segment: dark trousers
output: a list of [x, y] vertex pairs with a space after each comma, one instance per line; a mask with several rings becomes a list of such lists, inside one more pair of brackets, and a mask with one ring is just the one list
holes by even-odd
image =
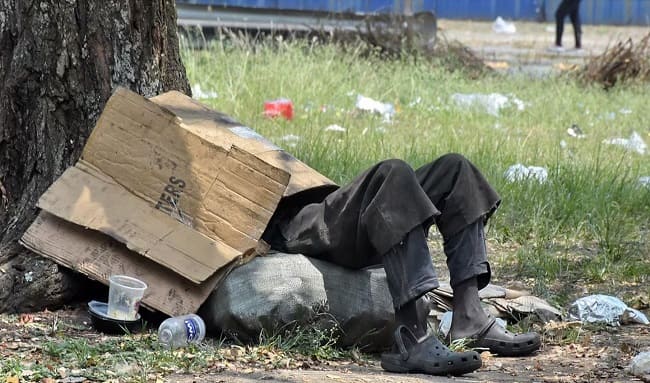
[[387, 160], [374, 165], [347, 185], [324, 196], [319, 196], [317, 190], [287, 198], [281, 201], [263, 237], [274, 249], [285, 252], [302, 254], [354, 269], [383, 265], [386, 271], [389, 286], [396, 308], [439, 286], [426, 243], [426, 234], [434, 222], [443, 236], [452, 285], [474, 276], [479, 276], [483, 287], [489, 280], [489, 270], [482, 237], [483, 225], [500, 203], [499, 197], [482, 175], [467, 159], [458, 154], [448, 154], [416, 170], [402, 160]]
[[575, 39], [575, 44], [576, 48], [581, 48], [581, 37], [582, 33], [580, 16], [579, 14], [580, 0], [563, 0], [559, 5], [555, 13], [556, 23], [556, 46], [562, 46], [562, 38], [564, 27], [564, 20], [568, 15], [573, 26]]

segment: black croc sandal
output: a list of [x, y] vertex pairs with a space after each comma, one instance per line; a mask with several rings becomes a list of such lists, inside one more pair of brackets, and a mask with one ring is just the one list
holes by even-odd
[[480, 356], [476, 351], [462, 352], [453, 352], [446, 347], [434, 336], [428, 336], [418, 339], [407, 327], [400, 325], [395, 332], [395, 346], [392, 352], [383, 353], [381, 357], [381, 367], [387, 371], [402, 373], [423, 373], [433, 375], [462, 375], [474, 371], [483, 365]]
[[491, 353], [501, 355], [499, 356], [514, 357], [528, 355], [538, 350], [541, 346], [541, 342], [539, 334], [531, 332], [520, 334], [515, 334], [499, 326], [494, 318], [490, 317], [491, 321], [486, 325], [484, 329], [474, 336], [469, 337], [470, 341], [469, 346], [475, 348], [488, 349]]

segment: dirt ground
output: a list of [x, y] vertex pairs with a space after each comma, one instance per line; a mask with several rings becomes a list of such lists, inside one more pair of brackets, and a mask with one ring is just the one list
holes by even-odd
[[[543, 348], [535, 355], [525, 358], [503, 358], [483, 354], [484, 366], [476, 372], [459, 378], [432, 377], [421, 375], [396, 375], [383, 372], [376, 357], [363, 364], [355, 363], [311, 366], [307, 369], [289, 370], [273, 370], [251, 369], [243, 365], [233, 365], [228, 368], [198, 376], [190, 375], [172, 375], [165, 379], [170, 382], [251, 382], [256, 381], [279, 382], [413, 382], [628, 382], [641, 380], [630, 375], [626, 370], [632, 358], [640, 352], [650, 350], [650, 326], [629, 325], [616, 328], [583, 331], [576, 342], [567, 343], [554, 338], [552, 330], [545, 334]], [[580, 63], [592, 56], [603, 52], [607, 46], [617, 41], [629, 38], [637, 41], [650, 31], [649, 27], [628, 27], [584, 26], [584, 50], [580, 52], [568, 51], [562, 54], [550, 53], [545, 49], [553, 42], [553, 26], [549, 23], [528, 23], [516, 22], [517, 33], [511, 34], [499, 34], [492, 32], [492, 22], [476, 22], [439, 20], [439, 26], [447, 39], [457, 40], [468, 46], [484, 59], [504, 71], [524, 71], [532, 73], [545, 73], [560, 68], [565, 63]], [[19, 321], [0, 320], [0, 361], [13, 354], [38, 349], [39, 338], [34, 339], [27, 326]], [[75, 329], [71, 336], [97, 337], [97, 333], [90, 327], [88, 314], [80, 307], [55, 312], [33, 313], [35, 320], [45, 322], [56, 320], [70, 324], [69, 328]], [[572, 46], [573, 32], [569, 23], [565, 32], [565, 46]], [[508, 281], [501, 279], [501, 283], [507, 285]]]
[[[223, 382], [244, 383], [260, 381], [273, 382], [324, 382], [339, 383], [344, 382], [373, 383], [467, 382], [623, 382], [642, 381], [631, 376], [626, 369], [633, 357], [641, 351], [650, 349], [650, 326], [629, 325], [615, 328], [611, 327], [593, 331], [585, 331], [574, 343], [560, 345], [553, 331], [546, 331], [543, 348], [535, 355], [523, 358], [504, 358], [482, 353], [483, 367], [475, 372], [461, 377], [450, 378], [411, 374], [406, 375], [385, 373], [380, 367], [378, 357], [374, 355], [361, 362], [310, 363], [299, 369], [273, 369], [252, 368], [248, 364], [234, 362], [212, 367], [200, 375], [170, 375], [155, 382]], [[25, 316], [0, 316], [0, 362], [13, 355], [21, 355], [22, 360], [33, 362], [41, 356], [43, 341], [86, 337], [89, 341], [107, 340], [106, 336], [98, 333], [91, 327], [89, 316], [81, 305], [56, 312], [45, 311]], [[55, 324], [58, 328], [57, 335], [43, 335], [42, 328]], [[84, 379], [70, 375], [61, 382], [84, 382]]]
[[516, 32], [511, 34], [495, 33], [492, 28], [493, 22], [488, 22], [445, 20], [438, 20], [439, 38], [445, 38], [458, 41], [471, 48], [478, 56], [482, 58], [496, 69], [508, 72], [523, 72], [535, 75], [542, 75], [566, 69], [570, 64], [582, 64], [591, 57], [603, 53], [607, 47], [628, 39], [637, 42], [650, 32], [650, 26], [617, 26], [583, 25], [583, 49], [579, 51], [572, 49], [574, 42], [573, 32], [571, 24], [567, 22], [563, 37], [563, 45], [567, 48], [565, 52], [559, 53], [550, 52], [548, 48], [554, 43], [555, 33], [554, 23], [514, 22]]

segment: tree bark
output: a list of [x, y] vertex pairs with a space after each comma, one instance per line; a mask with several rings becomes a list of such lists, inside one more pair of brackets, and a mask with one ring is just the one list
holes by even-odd
[[60, 305], [75, 295], [85, 281], [59, 266], [20, 247], [16, 242], [38, 213], [35, 206], [39, 197], [58, 176], [78, 159], [85, 143], [106, 101], [117, 86], [124, 86], [145, 96], [150, 96], [174, 89], [190, 94], [190, 89], [179, 54], [174, 0], [0, 0], [0, 312], [33, 310]]

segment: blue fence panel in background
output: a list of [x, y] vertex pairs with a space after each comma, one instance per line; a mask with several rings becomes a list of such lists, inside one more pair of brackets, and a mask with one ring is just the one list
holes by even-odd
[[[553, 21], [555, 11], [561, 0], [412, 0], [413, 11], [434, 11], [439, 18], [493, 20], [498, 16], [512, 20], [540, 20]], [[178, 3], [250, 8], [262, 8], [278, 10], [316, 11], [339, 12], [372, 13], [403, 12], [404, 0], [354, 0], [350, 1], [340, 0], [189, 0], [177, 0]], [[582, 0], [581, 5], [581, 16], [584, 23], [591, 24], [650, 25], [650, 0]]]
[[436, 0], [434, 10], [439, 18], [492, 20], [499, 16], [505, 19], [528, 20], [535, 20], [539, 19], [542, 6], [541, 0]]
[[[603, 24], [626, 25], [650, 25], [650, 0], [582, 0], [581, 4], [580, 13], [582, 21], [587, 24]], [[554, 18], [555, 11], [561, 0], [545, 0], [545, 12], [547, 20], [552, 21]]]

